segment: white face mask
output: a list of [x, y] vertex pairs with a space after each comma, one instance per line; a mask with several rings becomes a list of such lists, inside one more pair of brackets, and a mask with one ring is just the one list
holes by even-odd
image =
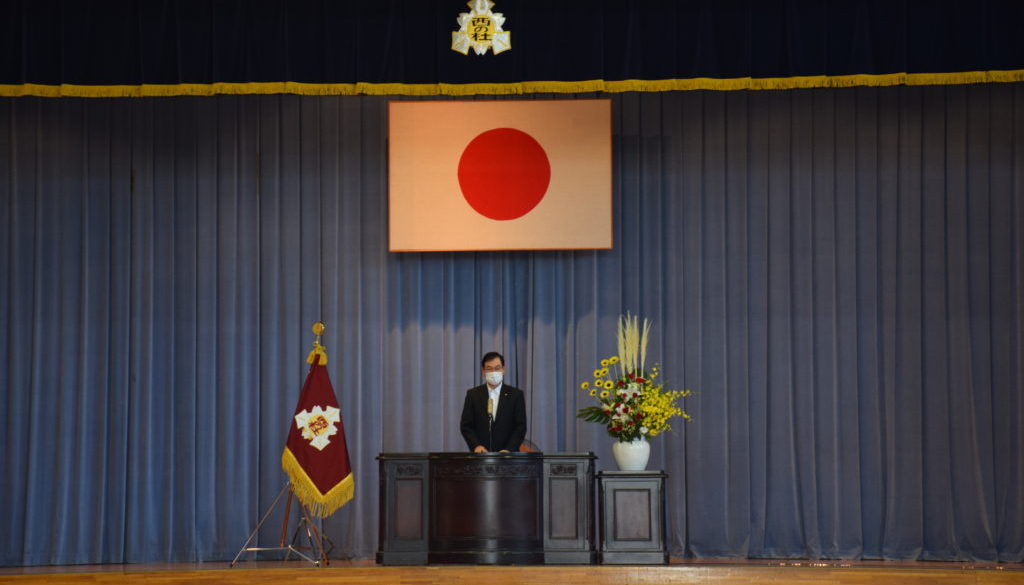
[[503, 377], [503, 372], [498, 371], [485, 372], [485, 378], [488, 384], [492, 386], [496, 386], [502, 383]]

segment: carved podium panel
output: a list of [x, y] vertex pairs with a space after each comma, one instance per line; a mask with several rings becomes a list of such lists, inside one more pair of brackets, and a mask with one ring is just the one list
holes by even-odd
[[544, 540], [545, 562], [549, 564], [593, 564], [596, 559], [594, 508], [594, 462], [596, 458], [592, 453], [557, 453], [544, 455]]
[[377, 563], [403, 565], [422, 565], [427, 563], [430, 517], [428, 505], [429, 499], [429, 462], [426, 454], [412, 453], [391, 453], [379, 455], [379, 548], [377, 554]]

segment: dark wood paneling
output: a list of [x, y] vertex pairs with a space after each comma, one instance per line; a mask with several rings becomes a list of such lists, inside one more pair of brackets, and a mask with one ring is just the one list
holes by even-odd
[[379, 457], [380, 494], [379, 505], [379, 543], [376, 558], [380, 564], [411, 564], [418, 565], [427, 563], [428, 529], [430, 518], [427, 504], [429, 467], [425, 454], [386, 454]]
[[395, 479], [395, 493], [394, 536], [398, 539], [422, 540], [426, 534], [423, 519], [422, 495], [424, 490], [424, 480], [419, 478], [413, 479]]
[[646, 489], [613, 489], [612, 495], [614, 511], [611, 516], [614, 520], [613, 534], [616, 541], [640, 541], [647, 542], [651, 541], [653, 532], [652, 527], [653, 518], [651, 514], [651, 492]]
[[537, 453], [490, 454], [436, 453], [430, 455], [430, 511], [434, 521], [430, 526], [428, 563], [530, 564], [543, 562], [543, 509], [542, 496], [543, 457]]
[[600, 562], [604, 564], [668, 564], [668, 554], [665, 539], [665, 483], [667, 475], [659, 471], [640, 472], [601, 472], [597, 477], [600, 494]]
[[596, 561], [594, 506], [594, 463], [596, 459], [592, 453], [564, 453], [545, 455], [545, 515], [546, 519], [545, 548], [545, 562], [552, 564], [589, 564]]
[[578, 538], [579, 516], [576, 504], [577, 484], [575, 478], [553, 478], [549, 478], [550, 500], [554, 502], [559, 502], [564, 504], [553, 506], [548, 513], [550, 527], [548, 537], [553, 540], [574, 540]]
[[590, 453], [475, 455], [463, 453], [380, 454], [380, 537], [376, 560], [382, 564], [473, 563], [504, 564], [513, 563], [592, 564], [596, 559], [594, 507], [594, 455]]

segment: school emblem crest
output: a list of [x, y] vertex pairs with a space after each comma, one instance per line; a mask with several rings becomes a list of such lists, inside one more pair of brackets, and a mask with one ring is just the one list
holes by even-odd
[[330, 442], [330, 437], [338, 433], [336, 425], [340, 420], [340, 409], [330, 406], [323, 408], [318, 405], [309, 410], [304, 409], [294, 417], [297, 425], [301, 431], [303, 438], [310, 442], [311, 446], [322, 451]]
[[460, 13], [457, 19], [460, 29], [452, 33], [452, 50], [468, 55], [470, 48], [478, 55], [484, 55], [489, 48], [495, 55], [511, 49], [510, 32], [502, 29], [505, 19], [504, 14], [492, 12], [494, 4], [491, 0], [471, 0], [466, 4], [471, 8], [469, 13]]

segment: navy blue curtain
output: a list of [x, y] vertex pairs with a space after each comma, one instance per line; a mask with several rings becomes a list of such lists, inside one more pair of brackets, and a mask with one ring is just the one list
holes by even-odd
[[696, 419], [653, 441], [652, 468], [667, 469], [671, 554], [678, 556], [1024, 560], [1024, 86], [1004, 84], [921, 88], [624, 94], [613, 96], [615, 248], [609, 251], [403, 254], [387, 253], [387, 98], [268, 96], [126, 100], [0, 99], [0, 565], [231, 559], [286, 480], [279, 461], [317, 319], [326, 320], [329, 368], [341, 403], [356, 480], [356, 499], [324, 523], [340, 557], [372, 557], [377, 544], [377, 453], [465, 449], [456, 427], [464, 390], [479, 381], [479, 355], [494, 348], [508, 357], [510, 382], [527, 389], [531, 440], [545, 451], [595, 451], [601, 469], [611, 469], [610, 441], [601, 428], [573, 416], [590, 399], [577, 389], [599, 359], [615, 352], [615, 319], [627, 310], [655, 320], [649, 359], [661, 363], [668, 383], [696, 391], [686, 404]]
[[249, 82], [457, 84], [567, 81], [571, 82], [707, 78], [765, 78], [830, 75], [972, 72], [1024, 69], [1024, 39], [1018, 30], [1024, 8], [1018, 0], [846, 1], [795, 0], [710, 2], [689, 0], [589, 0], [583, 4], [558, 0], [499, 0], [492, 10], [505, 16], [503, 28], [511, 33], [512, 49], [497, 55], [463, 55], [450, 49], [459, 14], [468, 12], [466, 0], [343, 2], [324, 0], [257, 0], [226, 2], [195, 0], [109, 0], [89, 4], [67, 0], [8, 0], [0, 27], [0, 84], [105, 85], [245, 83]]

